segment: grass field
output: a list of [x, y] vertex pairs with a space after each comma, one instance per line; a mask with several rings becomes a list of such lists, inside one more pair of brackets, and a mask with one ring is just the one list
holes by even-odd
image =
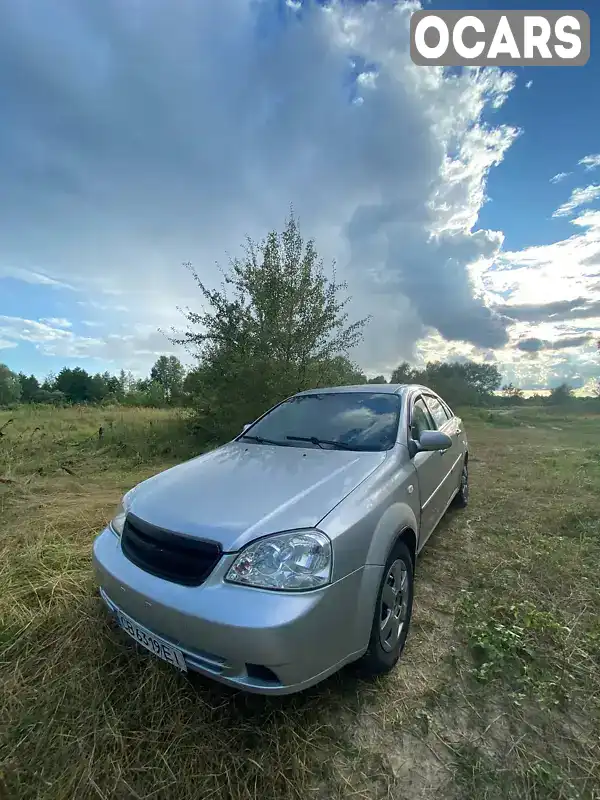
[[108, 620], [95, 590], [90, 563], [91, 542], [124, 491], [143, 478], [197, 451], [181, 420], [166, 412], [131, 409], [21, 410], [0, 414], [0, 751], [0, 799], [145, 798], [264, 800], [367, 798], [489, 800], [504, 798], [563, 800], [600, 798], [600, 415], [570, 416], [538, 410], [464, 413], [471, 444], [471, 504], [466, 511], [447, 514], [418, 564], [413, 625], [402, 662], [391, 675], [369, 684], [351, 667], [303, 695], [268, 699], [237, 694], [205, 680], [185, 678], [151, 656], [138, 653]]

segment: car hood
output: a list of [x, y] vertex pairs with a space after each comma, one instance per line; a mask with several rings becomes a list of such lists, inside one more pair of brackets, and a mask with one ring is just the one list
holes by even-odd
[[316, 526], [323, 517], [385, 460], [386, 452], [363, 452], [279, 446], [232, 442], [222, 447], [162, 472], [136, 486], [128, 496], [129, 511], [153, 525], [195, 537], [219, 542], [225, 551], [235, 551], [253, 539], [269, 533]]

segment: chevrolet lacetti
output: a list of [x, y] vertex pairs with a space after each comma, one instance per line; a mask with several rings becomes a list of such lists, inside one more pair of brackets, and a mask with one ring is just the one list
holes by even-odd
[[182, 671], [196, 671], [243, 690], [268, 694], [288, 694], [307, 688], [359, 658], [367, 672], [378, 675], [393, 668], [402, 652], [410, 623], [416, 558], [450, 504], [465, 506], [468, 500], [468, 445], [462, 422], [439, 396], [425, 387], [413, 385], [363, 385], [303, 391], [273, 407], [227, 444], [160, 473], [134, 487], [123, 498], [114, 518], [94, 541], [93, 558], [102, 597], [123, 630], [144, 647]]

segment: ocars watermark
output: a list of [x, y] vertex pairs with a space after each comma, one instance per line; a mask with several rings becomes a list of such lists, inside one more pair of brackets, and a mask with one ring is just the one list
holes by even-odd
[[450, 10], [432, 12], [422, 10], [412, 13], [410, 28], [410, 51], [413, 62], [421, 66], [541, 66], [582, 66], [588, 61], [590, 53], [590, 20], [588, 14], [581, 10], [509, 11], [485, 10], [480, 11]]

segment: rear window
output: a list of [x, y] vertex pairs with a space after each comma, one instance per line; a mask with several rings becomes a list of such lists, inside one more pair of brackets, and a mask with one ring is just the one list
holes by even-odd
[[[295, 441], [291, 437], [312, 438], [337, 443], [345, 449], [375, 451], [389, 450], [396, 441], [402, 399], [396, 394], [376, 392], [333, 392], [329, 393], [317, 393], [293, 397], [278, 406], [245, 432], [246, 437], [260, 437], [272, 443], [291, 446], [320, 447], [316, 443]], [[322, 443], [322, 447], [334, 447]]]

